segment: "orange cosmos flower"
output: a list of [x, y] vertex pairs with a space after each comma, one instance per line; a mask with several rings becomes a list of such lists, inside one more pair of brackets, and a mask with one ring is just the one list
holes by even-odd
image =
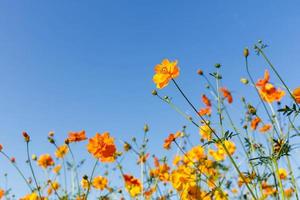
[[211, 113], [211, 105], [212, 107], [211, 101], [206, 97], [207, 96], [203, 94], [202, 97], [202, 101], [205, 105], [206, 106], [205, 108], [201, 108], [199, 111], [199, 114], [202, 116], [206, 115], [210, 115]]
[[90, 138], [88, 143], [87, 148], [88, 152], [98, 159], [102, 162], [113, 162], [115, 159], [116, 147], [114, 143], [114, 138], [110, 136], [111, 135], [107, 132], [102, 133], [104, 134], [95, 133], [97, 134], [92, 138]]
[[0, 188], [0, 198], [1, 200], [4, 196], [5, 195], [5, 191], [4, 190]]
[[293, 92], [293, 95], [297, 103], [300, 104], [300, 87], [296, 88]]
[[220, 88], [220, 90], [223, 94], [224, 98], [227, 99], [228, 103], [232, 104], [231, 103], [233, 102], [233, 98], [230, 91], [226, 88], [225, 87], [221, 87], [223, 88]]
[[54, 164], [54, 162], [52, 158], [49, 154], [44, 154], [40, 156], [38, 160], [38, 165], [43, 168], [45, 169], [50, 166], [53, 166]]
[[179, 74], [179, 69], [177, 65], [177, 61], [171, 62], [167, 59], [164, 59], [161, 64], [156, 65], [155, 68], [155, 73], [157, 73], [153, 76], [153, 80], [157, 87], [157, 88], [161, 89], [168, 85], [169, 81], [174, 78], [176, 78]]
[[264, 101], [271, 103], [275, 101], [280, 101], [281, 99], [285, 94], [285, 93], [283, 90], [275, 88], [275, 86], [269, 82], [270, 76], [268, 70], [265, 70], [264, 78], [257, 81], [256, 86], [259, 87], [259, 91], [260, 95]]
[[87, 139], [86, 134], [85, 136], [85, 132], [83, 129], [82, 131], [76, 132], [69, 132], [68, 139], [67, 137], [68, 142], [72, 143], [73, 142], [79, 142]]
[[174, 140], [175, 142], [175, 139], [181, 136], [181, 132], [177, 132], [175, 135], [172, 133], [168, 136], [169, 137], [164, 140], [164, 144], [163, 147], [168, 150], [169, 148], [170, 150], [171, 144]]
[[211, 107], [212, 106], [211, 102], [204, 93], [202, 96], [202, 101], [207, 107]]
[[262, 133], [264, 133], [268, 131], [272, 128], [272, 125], [270, 124], [266, 124], [260, 128], [259, 131]]
[[211, 113], [211, 107], [208, 107], [204, 108], [200, 108], [199, 113], [198, 111], [199, 115], [203, 116], [206, 115], [210, 115]]
[[123, 177], [125, 182], [125, 186], [127, 190], [131, 197], [135, 197], [139, 195], [140, 194], [142, 190], [142, 186], [140, 180], [132, 176], [133, 175], [124, 174]]
[[262, 120], [258, 117], [254, 117], [256, 118], [252, 119], [251, 123], [251, 127], [253, 130], [257, 130], [256, 129], [258, 125], [261, 121]]
[[284, 192], [286, 197], [291, 198], [295, 190], [292, 188], [287, 188], [289, 189], [285, 189]]

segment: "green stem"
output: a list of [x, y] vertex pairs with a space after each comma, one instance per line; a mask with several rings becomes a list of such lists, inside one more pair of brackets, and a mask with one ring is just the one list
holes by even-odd
[[42, 198], [42, 194], [41, 196], [40, 188], [37, 182], [37, 181], [32, 165], [29, 153], [29, 142], [26, 142], [26, 146], [27, 154], [28, 161], [30, 168], [35, 184], [38, 191], [38, 193], [41, 200]]
[[86, 191], [85, 199], [87, 200], [88, 198], [88, 194], [89, 196], [92, 181], [95, 170], [99, 161], [100, 160], [96, 160], [95, 164], [94, 165], [89, 179], [87, 193]]

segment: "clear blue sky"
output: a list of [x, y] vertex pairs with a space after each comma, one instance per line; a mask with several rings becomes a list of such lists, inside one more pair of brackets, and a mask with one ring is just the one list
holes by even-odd
[[[195, 73], [198, 68], [208, 71], [214, 71], [213, 65], [217, 62], [223, 63], [224, 83], [236, 92], [245, 89], [239, 83], [240, 76], [245, 76], [242, 53], [244, 46], [252, 47], [259, 38], [271, 44], [268, 53], [289, 85], [293, 87], [299, 85], [300, 19], [300, 2], [295, 0], [287, 1], [272, 0], [226, 1], [222, 0], [200, 1], [157, 0], [91, 1], [14, 1], [2, 0], [0, 6], [0, 141], [8, 153], [16, 157], [22, 167], [25, 160], [25, 145], [21, 136], [23, 130], [28, 131], [32, 138], [33, 150], [37, 155], [54, 150], [45, 137], [50, 130], [55, 131], [58, 139], [63, 140], [68, 131], [85, 129], [89, 137], [98, 132], [108, 131], [122, 140], [141, 135], [144, 122], [151, 126], [152, 145], [161, 146], [163, 139], [172, 131], [180, 130], [183, 124], [187, 124], [181, 117], [151, 95], [151, 90], [155, 87], [152, 82], [153, 66], [165, 58], [178, 59], [181, 70], [180, 82], [196, 103], [200, 104], [200, 93], [205, 91], [203, 83]], [[14, 184], [17, 195], [23, 194], [27, 191], [24, 185], [12, 167], [8, 167], [5, 160], [0, 157], [0, 186], [3, 185], [3, 175], [6, 171], [10, 177], [10, 184]], [[251, 59], [256, 59], [251, 63], [254, 73], [262, 74], [266, 66], [259, 57], [252, 54]], [[172, 86], [162, 92], [171, 96], [178, 95]], [[181, 98], [177, 102], [189, 113]]]

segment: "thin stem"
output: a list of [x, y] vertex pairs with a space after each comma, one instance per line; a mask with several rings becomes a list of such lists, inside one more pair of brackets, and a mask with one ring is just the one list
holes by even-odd
[[70, 153], [73, 161], [74, 171], [75, 169], [76, 182], [77, 180], [78, 194], [80, 194], [81, 193], [79, 180], [77, 168], [76, 163], [75, 157], [71, 149], [69, 144], [68, 143], [68, 147], [70, 151]]
[[[8, 160], [15, 168], [23, 179], [30, 190], [32, 193], [33, 191], [33, 190], [27, 179], [26, 179], [24, 175], [17, 165], [16, 164], [11, 162], [11, 161], [8, 155], [2, 151], [0, 151], [0, 152], [4, 157], [8, 159]], [[7, 180], [7, 177], [6, 178]]]
[[42, 200], [42, 194], [41, 196], [40, 188], [37, 181], [32, 165], [29, 153], [29, 142], [26, 142], [26, 146], [27, 154], [28, 161], [30, 168], [35, 184], [38, 191], [39, 196]]
[[88, 187], [85, 197], [86, 200], [88, 199], [88, 196], [90, 192], [91, 184], [95, 170], [99, 161], [100, 160], [96, 160], [96, 161], [92, 170], [88, 184]]

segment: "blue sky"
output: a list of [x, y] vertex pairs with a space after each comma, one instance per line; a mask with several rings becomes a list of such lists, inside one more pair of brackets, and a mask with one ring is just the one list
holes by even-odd
[[[37, 155], [53, 150], [46, 137], [49, 131], [54, 130], [59, 141], [63, 141], [68, 131], [85, 129], [89, 137], [98, 132], [108, 131], [119, 139], [129, 139], [133, 136], [141, 137], [143, 124], [147, 123], [151, 126], [152, 146], [160, 145], [168, 133], [180, 129], [183, 124], [188, 124], [181, 117], [151, 95], [151, 90], [155, 87], [152, 81], [153, 67], [164, 58], [178, 59], [181, 70], [179, 81], [196, 104], [200, 104], [200, 94], [205, 91], [203, 83], [195, 73], [199, 67], [207, 72], [214, 70], [213, 65], [218, 62], [223, 64], [224, 83], [238, 96], [244, 88], [239, 82], [240, 77], [246, 75], [243, 63], [242, 51], [245, 46], [251, 47], [259, 38], [271, 45], [267, 51], [283, 76], [292, 88], [299, 85], [300, 19], [300, 2], [295, 0], [287, 1], [272, 0], [230, 1], [215, 0], [211, 1], [171, 1], [125, 0], [116, 1], [0, 1], [0, 10], [0, 142], [8, 153], [15, 156], [20, 165], [26, 160], [24, 156], [25, 145], [21, 136], [23, 130], [28, 131], [32, 138], [33, 150]], [[3, 185], [3, 174], [7, 172], [10, 177], [10, 184], [15, 184], [15, 192], [19, 195], [26, 193], [25, 186], [12, 167], [8, 167], [4, 159], [0, 157], [0, 186]], [[250, 58], [253, 73], [258, 77], [266, 67], [265, 63], [253, 53]], [[177, 102], [187, 113], [191, 112], [172, 87], [168, 87], [162, 93], [177, 97]]]

